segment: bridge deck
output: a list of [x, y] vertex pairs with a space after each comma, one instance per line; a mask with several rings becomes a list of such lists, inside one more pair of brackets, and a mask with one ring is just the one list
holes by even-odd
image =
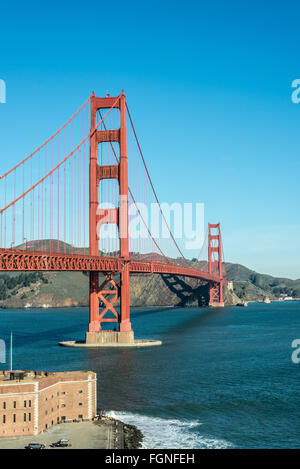
[[170, 274], [202, 279], [219, 283], [221, 279], [217, 276], [202, 271], [191, 267], [186, 267], [168, 263], [156, 262], [132, 259], [126, 260], [119, 258], [100, 256], [95, 256], [59, 253], [53, 253], [7, 249], [0, 249], [0, 271], [91, 271], [114, 272], [120, 272], [125, 263], [129, 263], [129, 272], [137, 273]]

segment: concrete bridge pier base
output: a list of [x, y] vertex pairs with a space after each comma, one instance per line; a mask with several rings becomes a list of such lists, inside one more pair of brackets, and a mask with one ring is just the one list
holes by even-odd
[[86, 344], [89, 345], [93, 344], [102, 345], [113, 344], [114, 346], [118, 344], [134, 344], [134, 333], [132, 330], [128, 332], [124, 332], [108, 330], [103, 330], [98, 332], [86, 332]]
[[86, 332], [86, 340], [81, 342], [73, 340], [74, 341], [64, 341], [59, 343], [59, 345], [67, 347], [82, 348], [112, 348], [119, 347], [117, 348], [128, 347], [145, 347], [158, 346], [163, 344], [160, 340], [156, 340], [134, 339], [134, 335], [133, 331], [128, 332], [110, 331], [100, 331], [98, 332]]

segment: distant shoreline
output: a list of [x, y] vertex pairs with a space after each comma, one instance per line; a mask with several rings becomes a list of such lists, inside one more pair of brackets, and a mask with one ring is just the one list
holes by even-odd
[[[24, 311], [29, 310], [27, 311], [34, 310], [45, 310], [45, 311], [53, 309], [74, 309], [89, 308], [89, 305], [83, 306], [78, 305], [66, 306], [49, 306], [45, 307], [41, 306], [19, 307], [9, 306], [0, 306], [0, 310], [20, 310]], [[189, 308], [187, 309], [196, 308], [201, 308], [210, 307], [207, 305], [203, 306], [187, 305], [182, 306], [176, 305], [154, 305], [150, 306], [148, 305], [146, 306], [131, 306], [131, 308], [136, 309], [162, 309]], [[296, 298], [287, 300], [274, 299], [270, 299], [270, 302], [266, 302], [257, 300], [243, 300], [243, 302], [248, 303], [266, 304], [279, 303], [300, 302], [300, 298]], [[238, 302], [237, 304], [225, 304], [225, 307], [241, 306]]]

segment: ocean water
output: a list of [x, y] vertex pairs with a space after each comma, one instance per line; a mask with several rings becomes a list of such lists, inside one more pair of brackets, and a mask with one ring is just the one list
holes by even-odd
[[[147, 448], [300, 448], [300, 397], [299, 388], [300, 364], [294, 364], [291, 359], [293, 339], [300, 338], [300, 302], [285, 302], [268, 304], [250, 304], [248, 308], [230, 307], [222, 309], [194, 308], [136, 309], [132, 311], [132, 321], [136, 338], [155, 338], [164, 341], [161, 347], [133, 349], [75, 349], [59, 347], [57, 343], [61, 340], [83, 339], [88, 321], [88, 308], [13, 311], [0, 310], [0, 339], [5, 340], [9, 349], [9, 332], [13, 330], [13, 369], [61, 370], [90, 369], [98, 373], [98, 406], [111, 415], [138, 426], [144, 434], [143, 446]], [[6, 369], [8, 364], [0, 364], [0, 369]]]

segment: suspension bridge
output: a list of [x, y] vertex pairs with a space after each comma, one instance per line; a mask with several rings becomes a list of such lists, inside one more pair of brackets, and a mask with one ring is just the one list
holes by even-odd
[[[202, 279], [209, 284], [209, 305], [214, 306], [223, 306], [223, 285], [227, 283], [222, 256], [222, 246], [220, 224], [209, 224], [204, 242], [198, 257], [191, 261], [185, 257], [172, 231], [170, 220], [165, 214], [154, 187], [141, 147], [123, 90], [119, 96], [96, 97], [94, 93], [63, 126], [33, 152], [0, 177], [0, 272], [23, 271], [81, 271], [89, 273], [90, 317], [86, 341], [91, 344], [105, 340], [118, 342], [133, 343], [134, 336], [130, 320], [130, 274], [167, 274]], [[161, 237], [154, 232], [148, 209], [154, 203], [161, 219], [161, 228], [168, 236]], [[103, 323], [116, 323], [109, 339]], [[120, 307], [116, 309], [117, 299]], [[103, 280], [99, 281], [99, 272]]]

